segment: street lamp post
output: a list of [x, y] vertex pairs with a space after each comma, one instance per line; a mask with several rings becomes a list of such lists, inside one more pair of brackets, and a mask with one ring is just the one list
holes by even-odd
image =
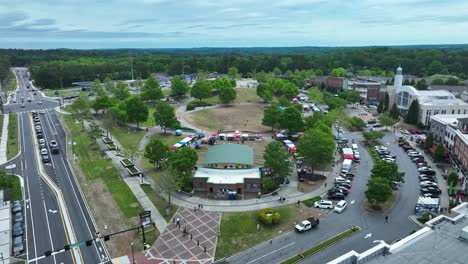
[[135, 264], [134, 255], [134, 246], [132, 241], [131, 245], [132, 253], [132, 264]]

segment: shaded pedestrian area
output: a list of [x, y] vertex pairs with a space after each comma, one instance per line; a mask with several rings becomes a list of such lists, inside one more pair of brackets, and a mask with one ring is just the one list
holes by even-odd
[[198, 204], [196, 207], [190, 209], [181, 207], [163, 233], [158, 238], [154, 246], [145, 252], [139, 252], [135, 257], [136, 263], [194, 263], [212, 263], [214, 259], [219, 227], [221, 218], [221, 213], [204, 211]]

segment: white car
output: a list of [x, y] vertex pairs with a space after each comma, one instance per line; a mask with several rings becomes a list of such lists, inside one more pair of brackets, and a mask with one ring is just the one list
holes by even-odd
[[381, 160], [392, 163], [396, 162], [396, 159], [390, 158], [385, 158]]
[[42, 148], [44, 149], [41, 149], [41, 155], [48, 155], [48, 150], [46, 148]]
[[432, 169], [429, 167], [421, 167], [417, 169], [418, 171], [418, 172], [430, 170]]
[[346, 183], [351, 183], [351, 181], [342, 177], [339, 177], [335, 178], [335, 183], [343, 182]]
[[344, 200], [340, 200], [342, 201], [339, 201], [336, 205], [334, 209], [335, 212], [340, 213], [346, 208], [347, 204], [348, 203]]
[[427, 187], [431, 186], [434, 187], [438, 187], [437, 183], [429, 181], [424, 181], [420, 183], [420, 187]]
[[314, 203], [314, 207], [316, 208], [327, 209], [333, 209], [333, 205], [332, 201], [326, 200], [319, 200], [321, 201], [317, 201]]
[[374, 150], [379, 151], [377, 150], [384, 151], [388, 151], [388, 148], [384, 146], [376, 146], [375, 145]]

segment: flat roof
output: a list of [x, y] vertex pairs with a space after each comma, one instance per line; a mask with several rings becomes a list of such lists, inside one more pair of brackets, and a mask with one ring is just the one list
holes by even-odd
[[196, 172], [194, 173], [193, 178], [208, 178], [207, 182], [215, 184], [231, 184], [244, 183], [244, 179], [260, 179], [261, 177], [259, 168], [245, 169], [222, 169], [202, 168], [198, 168]]
[[431, 119], [433, 119], [443, 124], [456, 124], [458, 123], [458, 119], [467, 118], [468, 118], [468, 114], [447, 114], [445, 115], [439, 114], [437, 115], [431, 116]]
[[211, 164], [235, 164], [254, 165], [254, 152], [253, 148], [247, 145], [239, 144], [220, 144], [208, 148], [208, 151], [205, 157], [204, 164], [208, 165]]
[[11, 202], [7, 201], [0, 206], [0, 250], [3, 254], [4, 259], [5, 263], [10, 263], [9, 260], [10, 254], [11, 254], [10, 250], [11, 230], [11, 212], [10, 203]]

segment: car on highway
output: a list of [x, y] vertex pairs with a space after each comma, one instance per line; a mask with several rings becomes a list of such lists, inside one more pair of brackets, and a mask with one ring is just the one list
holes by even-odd
[[42, 155], [42, 159], [43, 163], [47, 163], [50, 162], [50, 157], [47, 155]]
[[308, 218], [308, 219], [303, 221], [295, 226], [295, 229], [296, 231], [301, 233], [309, 230], [315, 227], [319, 224], [319, 219], [317, 218], [311, 217], [313, 218]]
[[42, 131], [42, 129], [40, 125], [36, 125], [35, 128], [36, 131], [39, 132], [37, 131]]
[[43, 133], [42, 132], [38, 132], [37, 135], [38, 140], [39, 139], [43, 138]]
[[15, 213], [22, 212], [22, 206], [20, 201], [14, 201], [12, 207], [12, 212]]
[[327, 209], [332, 209], [333, 207], [333, 203], [332, 201], [324, 200], [319, 200], [321, 201], [317, 201], [314, 203], [314, 207], [316, 208]]
[[51, 140], [49, 144], [49, 145], [51, 149], [52, 154], [56, 154], [59, 153], [59, 149], [58, 144], [56, 141], [57, 140]]
[[40, 150], [41, 154], [42, 155], [48, 155], [48, 150], [45, 148], [43, 148]]
[[40, 110], [39, 113], [41, 114], [45, 114], [45, 110]]
[[13, 239], [13, 252], [15, 256], [20, 254], [24, 251], [23, 236], [18, 236]]
[[42, 149], [46, 147], [45, 140], [46, 139], [39, 139], [38, 143], [39, 141], [39, 149]]
[[342, 201], [339, 201], [336, 205], [334, 209], [335, 212], [340, 213], [344, 211], [344, 210], [347, 206], [347, 202], [344, 200], [340, 200]]
[[22, 223], [15, 223], [13, 227], [13, 236], [15, 237], [24, 235], [23, 234], [23, 230]]

